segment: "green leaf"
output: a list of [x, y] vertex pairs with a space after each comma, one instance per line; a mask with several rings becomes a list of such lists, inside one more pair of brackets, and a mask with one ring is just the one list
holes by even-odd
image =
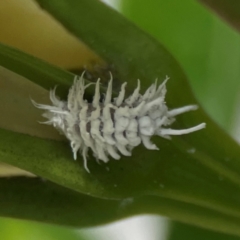
[[[132, 89], [135, 78], [140, 78], [145, 88], [149, 83], [149, 81], [153, 81], [158, 76], [161, 80], [167, 73], [172, 79], [169, 83], [169, 94], [167, 99], [170, 106], [177, 106], [196, 102], [195, 101], [187, 82], [186, 77], [173, 57], [156, 41], [137, 28], [116, 12], [106, 6], [102, 3], [94, 0], [66, 1], [62, 0], [60, 1], [54, 0], [50, 2], [45, 0], [38, 0], [41, 6], [46, 9], [65, 25], [71, 31], [84, 41], [101, 56], [110, 63], [114, 63], [119, 75], [123, 79], [128, 79], [129, 89]], [[202, 141], [207, 142], [203, 138], [207, 137], [216, 145], [216, 134], [225, 134], [213, 123], [208, 118], [203, 112], [199, 111], [186, 117], [180, 118], [185, 120], [184, 124], [192, 125], [200, 121], [208, 122], [209, 126], [209, 130], [207, 136], [201, 135]], [[234, 161], [234, 168], [229, 172], [228, 176], [239, 184], [238, 168], [240, 171], [240, 165], [238, 161]], [[224, 172], [228, 171], [226, 166], [226, 162], [223, 158], [221, 162], [217, 161], [211, 162], [205, 161], [205, 163], [215, 169], [221, 168]], [[191, 138], [191, 145], [194, 145], [194, 139], [198, 142], [201, 138], [196, 138], [192, 139], [193, 134], [182, 138]], [[185, 92], [185, 94], [179, 94], [179, 89]], [[144, 58], [139, 56], [139, 49], [141, 49], [141, 54]], [[233, 143], [231, 147], [238, 146]], [[96, 29], [101, 29], [101, 31], [96, 31]], [[203, 148], [205, 153], [207, 148]], [[212, 150], [208, 154], [212, 155]]]
[[238, 240], [240, 239], [239, 237], [221, 233], [216, 232], [188, 225], [177, 222], [170, 222], [170, 227], [167, 240], [193, 240], [191, 239], [198, 240]]
[[[139, 77], [142, 81], [144, 86], [149, 85], [149, 79], [154, 80], [155, 77], [162, 77], [167, 74], [174, 79], [169, 84], [169, 90], [168, 101], [170, 106], [177, 106], [195, 102], [194, 98], [187, 83], [186, 78], [181, 69], [172, 56], [156, 41], [137, 28], [117, 13], [100, 2], [93, 0], [85, 1], [87, 0], [74, 1], [54, 0], [50, 2], [45, 0], [38, 0], [41, 6], [46, 9], [65, 25], [69, 30], [84, 41], [107, 61], [115, 64], [119, 75], [124, 79], [128, 79], [129, 89], [133, 86], [134, 76]], [[239, 162], [235, 160], [226, 163], [226, 157], [226, 152], [229, 154], [238, 153], [238, 146], [233, 141], [229, 139], [228, 144], [224, 143], [224, 151], [221, 151], [223, 143], [217, 142], [218, 136], [222, 139], [227, 137], [203, 112], [199, 111], [196, 113], [190, 114], [186, 117], [182, 117], [179, 121], [182, 125], [190, 125], [200, 121], [204, 121], [208, 122], [208, 131], [205, 131], [187, 136], [176, 138], [175, 142], [183, 144], [186, 152], [188, 147], [195, 146], [200, 153], [198, 159], [202, 153], [201, 162], [211, 168], [238, 184], [239, 182], [238, 170], [240, 166]], [[148, 156], [153, 159], [157, 158], [158, 153], [147, 151]], [[184, 90], [185, 94], [179, 94], [179, 88]], [[141, 49], [141, 54], [145, 58], [139, 57], [139, 49]], [[206, 158], [203, 153], [212, 158], [211, 160]], [[218, 151], [211, 151], [215, 146]], [[101, 31], [96, 31], [96, 29], [101, 29]]]
[[[220, 228], [222, 232], [229, 232], [235, 234], [239, 234], [239, 219], [235, 218], [193, 205], [161, 197], [150, 196], [146, 196], [135, 198], [129, 198], [121, 200], [110, 200], [94, 198], [86, 195], [80, 194], [74, 191], [61, 187], [43, 179], [18, 177], [18, 178], [5, 179], [1, 178], [0, 183], [1, 190], [0, 195], [1, 215], [6, 217], [26, 219], [48, 223], [51, 223], [76, 227], [88, 227], [107, 223], [134, 215], [150, 213], [170, 216], [174, 219], [183, 221], [187, 223], [194, 223], [206, 228], [216, 230]], [[214, 217], [215, 221], [211, 221]]]
[[[46, 62], [28, 54], [16, 49], [6, 45], [0, 43], [0, 65], [22, 76], [39, 85], [49, 91], [52, 87], [58, 86], [57, 91], [58, 96], [63, 97], [61, 98], [66, 98], [69, 89], [73, 82], [75, 74], [72, 73], [58, 67], [52, 65]], [[93, 93], [92, 88], [86, 90], [88, 94]], [[107, 88], [101, 87], [102, 90]], [[90, 82], [87, 79], [86, 82]]]
[[198, 0], [203, 3], [207, 6], [209, 7], [221, 17], [224, 19], [237, 30], [240, 31], [240, 2], [237, 0]]
[[5, 162], [29, 171], [62, 185], [86, 194], [103, 198], [119, 199], [136, 196], [146, 195], [158, 195], [207, 207], [235, 216], [239, 216], [239, 206], [238, 201], [239, 197], [238, 188], [226, 179], [223, 180], [219, 177], [224, 177], [224, 173], [213, 172], [208, 168], [196, 161], [204, 159], [208, 161], [212, 161], [212, 159], [206, 156], [196, 150], [195, 158], [191, 159], [191, 154], [187, 154], [188, 145], [183, 152], [167, 141], [159, 139], [158, 142], [162, 149], [160, 154], [156, 151], [148, 151], [141, 147], [136, 151], [130, 160], [126, 157], [119, 161], [111, 161], [105, 165], [100, 165], [96, 163], [95, 159], [91, 158], [89, 162], [89, 167], [91, 170], [91, 174], [87, 173], [81, 165], [80, 161], [75, 162], [71, 160], [71, 153], [67, 143], [50, 140], [45, 140], [16, 133], [1, 129], [0, 148], [0, 159]]
[[27, 78], [33, 82], [39, 85], [48, 90], [59, 84], [58, 91], [58, 95], [66, 97], [68, 90], [71, 85], [73, 81], [74, 75], [57, 67], [47, 63], [35, 57], [21, 51], [5, 45], [0, 43], [0, 65], [18, 74]]
[[[71, 214], [63, 220], [57, 215], [54, 221], [74, 224], [81, 224], [81, 217], [76, 223], [75, 214], [77, 210], [84, 213], [85, 208], [99, 208], [98, 202], [106, 202], [110, 215], [105, 213], [99, 214], [100, 218], [109, 221], [133, 214], [148, 212], [162, 214], [186, 222], [192, 222], [200, 226], [212, 228], [217, 230], [240, 235], [238, 228], [240, 213], [239, 199], [240, 167], [239, 159], [240, 153], [238, 145], [201, 110], [178, 117], [178, 121], [174, 124], [174, 128], [181, 128], [193, 126], [201, 122], [207, 122], [207, 129], [187, 136], [176, 137], [169, 141], [159, 138], [153, 139], [160, 148], [160, 152], [146, 150], [142, 146], [135, 149], [131, 158], [124, 157], [119, 161], [111, 161], [106, 164], [98, 165], [92, 156], [88, 164], [91, 174], [87, 173], [82, 166], [82, 161], [71, 161], [72, 155], [67, 143], [49, 140], [45, 140], [0, 129], [0, 160], [30, 171], [42, 177], [74, 190], [72, 199], [76, 200], [77, 196], [84, 197], [77, 192], [104, 199], [110, 199], [111, 201], [96, 199], [85, 196], [87, 198], [85, 207], [80, 203], [60, 204], [59, 199], [56, 194], [51, 198], [51, 202], [44, 202], [43, 207], [28, 212], [27, 218], [34, 219], [37, 214], [42, 215], [41, 221], [45, 221], [43, 217], [54, 218], [52, 210], [57, 209], [66, 214], [69, 209]], [[168, 93], [167, 101], [170, 108], [196, 103], [188, 84], [186, 77], [176, 60], [155, 40], [99, 1], [91, 0], [38, 0], [40, 4], [62, 22], [65, 27], [87, 43], [94, 50], [107, 61], [109, 65], [114, 65], [117, 77], [122, 81], [128, 80], [129, 91], [134, 89], [137, 77], [141, 79], [143, 88], [145, 88], [158, 77], [162, 80], [166, 74], [172, 78], [168, 85]], [[123, 209], [119, 207], [119, 201], [126, 204], [126, 198], [134, 200], [133, 210], [126, 207], [126, 215]], [[0, 210], [0, 214], [11, 210], [12, 203]], [[89, 214], [89, 224], [94, 224], [94, 214]], [[23, 214], [22, 209], [15, 210], [19, 215]], [[10, 56], [11, 61], [14, 56]], [[188, 152], [194, 150], [192, 154]], [[33, 78], [32, 74], [29, 79]], [[117, 211], [113, 211], [116, 207]]]

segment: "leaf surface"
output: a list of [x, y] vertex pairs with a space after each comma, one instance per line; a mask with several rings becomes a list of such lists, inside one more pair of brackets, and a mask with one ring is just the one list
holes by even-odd
[[[94, 158], [90, 156], [88, 164], [91, 174], [87, 173], [84, 169], [81, 161], [71, 161], [72, 156], [68, 144], [51, 140], [46, 140], [0, 129], [0, 157], [1, 161], [20, 167], [58, 184], [83, 194], [96, 197], [96, 202], [87, 202], [91, 208], [99, 201], [111, 200], [114, 208], [116, 203], [125, 199], [139, 199], [134, 206], [134, 210], [126, 209], [126, 215], [146, 212], [161, 213], [176, 219], [189, 222], [191, 217], [196, 225], [213, 228], [220, 231], [239, 234], [236, 228], [240, 215], [239, 197], [240, 169], [240, 150], [237, 144], [201, 110], [179, 116], [172, 128], [187, 128], [202, 122], [207, 122], [207, 129], [187, 136], [174, 137], [172, 141], [159, 138], [153, 138], [154, 142], [160, 147], [160, 151], [149, 151], [141, 146], [135, 149], [131, 158], [124, 157], [119, 161], [112, 160], [106, 164], [97, 164]], [[122, 82], [127, 80], [129, 93], [133, 90], [136, 84], [136, 79], [140, 77], [143, 90], [158, 77], [162, 81], [166, 74], [170, 76], [167, 101], [170, 108], [197, 103], [188, 84], [187, 79], [180, 66], [171, 55], [163, 46], [120, 15], [100, 2], [93, 0], [38, 0], [42, 7], [47, 10], [65, 26], [68, 30], [81, 39], [102, 57], [109, 65], [113, 65], [116, 72], [116, 77]], [[63, 74], [72, 75], [49, 67], [49, 71], [44, 71], [43, 75], [50, 79], [52, 75], [55, 82], [61, 84]], [[109, 205], [109, 215], [104, 218], [106, 222], [121, 217], [124, 212], [120, 207], [119, 215], [111, 216]], [[53, 217], [46, 202], [41, 212], [49, 218]], [[20, 62], [19, 74], [22, 68], [27, 69], [28, 60]], [[71, 217], [65, 219], [63, 223], [75, 221], [72, 213]], [[35, 75], [28, 75], [29, 80], [36, 81]], [[9, 62], [14, 60], [14, 55], [9, 54]], [[60, 74], [59, 79], [55, 78], [55, 71]], [[64, 81], [64, 87], [65, 91], [68, 83]], [[32, 211], [28, 217], [34, 219]], [[61, 205], [57, 203], [56, 208], [60, 209]], [[163, 207], [170, 210], [164, 212]], [[16, 67], [19, 61], [15, 61]], [[69, 204], [74, 208], [75, 204]], [[62, 211], [68, 211], [65, 207]]]

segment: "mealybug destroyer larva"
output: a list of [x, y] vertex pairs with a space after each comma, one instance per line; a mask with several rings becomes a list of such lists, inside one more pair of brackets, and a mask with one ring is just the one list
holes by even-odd
[[84, 85], [83, 73], [80, 77], [76, 76], [73, 84], [69, 91], [67, 101], [62, 101], [56, 96], [55, 92], [56, 88], [50, 91], [50, 99], [53, 105], [44, 105], [33, 102], [34, 106], [47, 111], [42, 115], [48, 119], [44, 124], [52, 125], [65, 135], [70, 142], [74, 159], [77, 160], [77, 152], [80, 151], [83, 157], [85, 169], [89, 172], [87, 165], [87, 157], [88, 149], [91, 149], [96, 159], [108, 162], [110, 156], [115, 159], [120, 159], [120, 154], [127, 156], [131, 156], [131, 150], [135, 147], [142, 143], [147, 149], [154, 150], [158, 150], [158, 147], [149, 140], [154, 134], [169, 139], [171, 135], [178, 135], [187, 134], [204, 128], [207, 124], [203, 123], [191, 128], [180, 130], [171, 129], [167, 127], [174, 122], [175, 116], [189, 111], [198, 109], [196, 105], [191, 105], [171, 110], [168, 109], [164, 100], [167, 91], [166, 84], [168, 77], [158, 87], [156, 82], [149, 87], [142, 96], [139, 92], [140, 90], [140, 82], [138, 79], [138, 86], [128, 98], [124, 99], [125, 93], [126, 82], [122, 84], [118, 97], [112, 99], [112, 75], [109, 83], [104, 100], [100, 102], [100, 78], [96, 81], [95, 94], [91, 103], [83, 99], [85, 90], [90, 84]]

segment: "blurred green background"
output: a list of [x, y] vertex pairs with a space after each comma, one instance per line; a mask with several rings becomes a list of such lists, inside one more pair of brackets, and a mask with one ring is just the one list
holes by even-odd
[[62, 227], [55, 226], [44, 224], [37, 223], [11, 219], [0, 218], [0, 239], [5, 240], [67, 240], [83, 240], [90, 239], [90, 237], [86, 238], [80, 234], [77, 230], [72, 230]]
[[[231, 134], [236, 137], [238, 133], [238, 122], [240, 114], [238, 110], [238, 106], [240, 101], [239, 94], [240, 66], [240, 41], [239, 34], [235, 32], [232, 28], [195, 0], [150, 0], [146, 1], [134, 0], [123, 0], [118, 2], [120, 7], [118, 10], [129, 19], [156, 38], [172, 53], [182, 66], [188, 77], [194, 93], [199, 101], [212, 118]], [[61, 227], [52, 226], [16, 220], [12, 220], [0, 218], [0, 239], [7, 240], [47, 240], [64, 239], [73, 240], [90, 239], [90, 237], [82, 234], [78, 231]], [[172, 223], [169, 229], [168, 239], [175, 240], [182, 239], [186, 240], [199, 239], [240, 239], [187, 226], [182, 224]], [[99, 240], [99, 235], [94, 238]]]
[[183, 67], [189, 79], [191, 85], [196, 96], [205, 109], [211, 116], [217, 122], [224, 128], [231, 132], [234, 122], [235, 110], [238, 103], [237, 99], [239, 91], [240, 63], [240, 41], [239, 34], [211, 12], [195, 0], [184, 0], [180, 1], [174, 0], [150, 0], [146, 1], [130, 0], [122, 0], [122, 10], [123, 14], [143, 29], [159, 40], [175, 57]]

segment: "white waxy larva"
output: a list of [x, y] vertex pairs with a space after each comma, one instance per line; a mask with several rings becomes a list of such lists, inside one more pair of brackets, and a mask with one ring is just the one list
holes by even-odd
[[170, 140], [170, 135], [178, 135], [187, 134], [202, 129], [206, 126], [205, 122], [189, 129], [175, 130], [168, 127], [175, 119], [174, 117], [180, 114], [197, 109], [197, 105], [190, 105], [168, 111], [165, 101], [167, 77], [157, 88], [157, 81], [147, 89], [143, 95], [139, 94], [140, 88], [140, 80], [138, 80], [138, 84], [131, 96], [124, 100], [126, 83], [123, 83], [121, 89], [117, 98], [112, 99], [112, 75], [109, 81], [105, 99], [100, 103], [100, 78], [96, 81], [95, 94], [91, 103], [83, 99], [85, 89], [91, 84], [84, 85], [83, 73], [81, 77], [75, 76], [73, 84], [69, 91], [68, 97], [67, 101], [60, 101], [55, 93], [56, 88], [50, 91], [50, 99], [53, 105], [48, 105], [38, 104], [33, 101], [34, 106], [47, 111], [42, 115], [48, 119], [44, 124], [52, 125], [65, 135], [69, 139], [75, 161], [79, 150], [84, 160], [84, 167], [89, 172], [87, 165], [87, 155], [89, 147], [97, 160], [101, 160], [105, 162], [109, 161], [108, 155], [116, 160], [120, 159], [120, 154], [126, 156], [131, 156], [131, 150], [135, 147], [142, 143], [147, 149], [154, 150], [158, 150], [158, 147], [149, 140], [154, 134]]

